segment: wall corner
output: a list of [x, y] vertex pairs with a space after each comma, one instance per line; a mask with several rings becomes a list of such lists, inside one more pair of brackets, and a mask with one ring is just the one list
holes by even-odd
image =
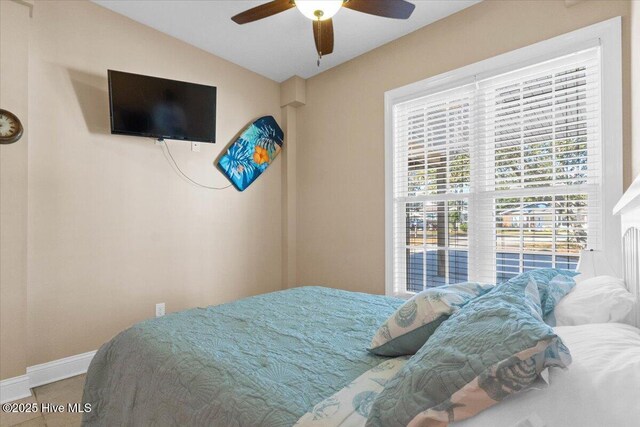
[[24, 384], [23, 377], [26, 372], [27, 359], [27, 247], [28, 141], [29, 137], [28, 104], [29, 26], [34, 2], [23, 0], [0, 1], [0, 107], [13, 113], [19, 118], [24, 129], [23, 135], [17, 142], [7, 145], [0, 145], [0, 322], [2, 326], [0, 333], [0, 380], [2, 380], [2, 400], [8, 392], [11, 398], [20, 395]]
[[306, 81], [300, 77], [294, 76], [280, 84], [281, 96], [282, 119], [285, 136], [285, 148], [282, 153], [283, 160], [282, 175], [282, 269], [283, 290], [297, 285], [297, 237], [296, 233], [297, 221], [297, 202], [296, 198], [297, 186], [296, 178], [297, 174], [296, 150], [297, 146], [297, 108], [304, 106], [306, 102]]

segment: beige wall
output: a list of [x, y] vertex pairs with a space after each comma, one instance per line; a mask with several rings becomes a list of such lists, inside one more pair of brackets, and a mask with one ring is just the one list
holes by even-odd
[[201, 153], [190, 152], [190, 143], [170, 141], [173, 153], [181, 167], [200, 182], [224, 187], [228, 182], [211, 163], [242, 127], [258, 116], [270, 114], [280, 119], [279, 84], [86, 1], [37, 1], [31, 23], [29, 86], [29, 109], [28, 322], [28, 366], [96, 349], [119, 331], [140, 320], [154, 316], [155, 303], [166, 302], [167, 312], [217, 303], [281, 288], [281, 166], [279, 158], [246, 192], [204, 190], [181, 180], [173, 171], [152, 139], [110, 135], [106, 69], [115, 69], [218, 86], [217, 145], [202, 144]]
[[[297, 245], [298, 281], [305, 285], [321, 284], [351, 290], [384, 293], [384, 126], [383, 97], [385, 91], [395, 88], [577, 29], [619, 15], [623, 16], [624, 144], [625, 158], [624, 171], [626, 186], [631, 182], [631, 168], [629, 73], [630, 1], [582, 1], [567, 9], [564, 1], [500, 1], [488, 0], [419, 30], [308, 80], [306, 105], [298, 109], [298, 214]], [[636, 143], [634, 153], [640, 152], [640, 146]]]
[[28, 125], [28, 67], [29, 7], [12, 2], [0, 1], [0, 108], [13, 112], [22, 122], [25, 132], [19, 141], [10, 145], [0, 145], [0, 355], [0, 378], [7, 378], [24, 374], [26, 359], [27, 251], [27, 181]]

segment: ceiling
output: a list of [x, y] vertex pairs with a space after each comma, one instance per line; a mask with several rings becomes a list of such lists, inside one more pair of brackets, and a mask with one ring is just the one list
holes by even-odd
[[335, 47], [333, 54], [324, 56], [318, 68], [311, 22], [294, 8], [269, 18], [243, 25], [234, 24], [230, 18], [240, 12], [265, 2], [266, 1], [222, 0], [170, 0], [151, 2], [147, 0], [91, 0], [100, 5], [276, 81], [281, 82], [294, 75], [307, 78], [347, 61], [366, 52], [479, 2], [480, 0], [412, 0], [417, 7], [409, 20], [396, 20], [369, 15], [342, 8], [334, 18]]

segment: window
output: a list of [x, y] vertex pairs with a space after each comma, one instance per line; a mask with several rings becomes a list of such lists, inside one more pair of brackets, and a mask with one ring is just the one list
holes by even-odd
[[397, 105], [394, 111], [396, 127], [394, 196], [397, 222], [396, 227], [396, 249], [404, 252], [405, 276], [399, 279], [406, 281], [406, 290], [416, 292], [428, 287], [465, 281], [468, 277], [468, 202], [471, 180], [470, 145], [471, 141], [470, 128], [471, 112], [474, 94], [470, 87], [463, 87], [452, 91], [421, 98]]
[[605, 174], [603, 146], [606, 140], [609, 165], [622, 148], [615, 138], [616, 127], [603, 121], [605, 102], [616, 102], [604, 92], [613, 82], [604, 82], [603, 44], [601, 38], [590, 38], [576, 45], [574, 36], [562, 49], [554, 50], [552, 41], [500, 57], [413, 85], [387, 94], [387, 292], [395, 294], [418, 292], [426, 288], [470, 280], [500, 282], [530, 269], [549, 267], [575, 269], [580, 251], [586, 248], [601, 249], [615, 243], [616, 236], [604, 241], [611, 210], [606, 209], [613, 199], [604, 191], [621, 194], [621, 172], [618, 165], [617, 178]]

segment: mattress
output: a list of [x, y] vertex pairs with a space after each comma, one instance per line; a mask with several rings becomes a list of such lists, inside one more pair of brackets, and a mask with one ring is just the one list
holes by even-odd
[[302, 287], [248, 298], [223, 305], [193, 309], [142, 322], [121, 333], [100, 348], [90, 365], [84, 390], [83, 403], [91, 403], [92, 410], [84, 415], [83, 426], [162, 426], [179, 425], [202, 426], [290, 426], [318, 403], [338, 392], [355, 379], [387, 359], [367, 352], [368, 345], [376, 330], [402, 303], [401, 299], [316, 287]]

